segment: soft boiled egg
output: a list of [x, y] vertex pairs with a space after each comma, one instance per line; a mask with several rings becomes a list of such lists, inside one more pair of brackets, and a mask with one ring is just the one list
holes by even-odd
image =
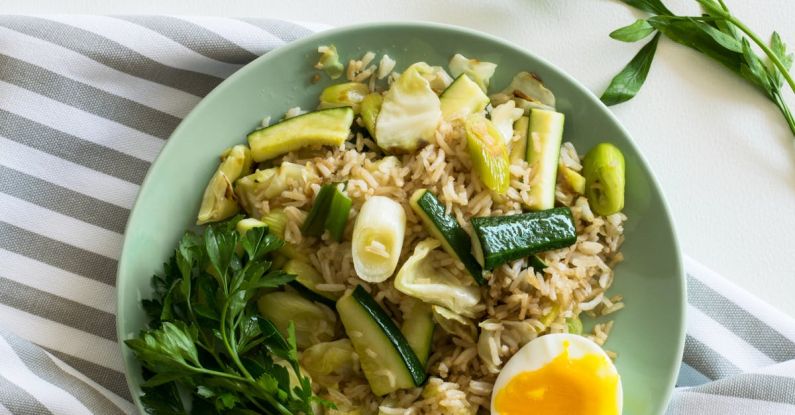
[[621, 415], [623, 396], [620, 378], [614, 364], [600, 346], [587, 338], [571, 334], [550, 334], [535, 339], [524, 346], [507, 362], [497, 377], [492, 394], [491, 411], [492, 415], [517, 415], [522, 414], [545, 415]]

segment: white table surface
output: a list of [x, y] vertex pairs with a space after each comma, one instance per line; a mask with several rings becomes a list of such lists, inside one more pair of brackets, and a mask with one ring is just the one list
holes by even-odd
[[[642, 92], [633, 100], [613, 108], [652, 165], [672, 209], [683, 251], [702, 263], [784, 311], [795, 317], [795, 147], [793, 137], [773, 104], [743, 80], [708, 59], [665, 39], [659, 44], [658, 53]], [[613, 0], [419, 0], [397, 1], [375, 0], [241, 0], [223, 1], [201, 0], [184, 1], [162, 0], [0, 0], [0, 13], [175, 14], [273, 17], [339, 25], [378, 20], [426, 20], [466, 26], [505, 38], [536, 53], [570, 73], [598, 95], [613, 76], [634, 54], [641, 44], [625, 44], [608, 38], [609, 31], [632, 22], [640, 14]], [[765, 38], [774, 27], [795, 51], [795, 0], [726, 0], [733, 12]], [[665, 0], [676, 12], [697, 12], [694, 0]], [[795, 103], [790, 92], [788, 102]]]

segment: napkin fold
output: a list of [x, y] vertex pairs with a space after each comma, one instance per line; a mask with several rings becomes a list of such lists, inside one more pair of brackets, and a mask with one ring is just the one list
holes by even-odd
[[[198, 101], [242, 65], [275, 48], [324, 28], [313, 24], [250, 18], [143, 16], [54, 16], [0, 16], [0, 414], [113, 414], [136, 413], [125, 380], [115, 333], [115, 274], [126, 220], [144, 175], [173, 129]], [[688, 333], [680, 378], [667, 414], [795, 414], [795, 322], [687, 257], [688, 291]]]

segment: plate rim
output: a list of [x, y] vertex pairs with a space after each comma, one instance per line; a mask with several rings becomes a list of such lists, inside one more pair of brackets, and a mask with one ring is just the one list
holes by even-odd
[[137, 217], [143, 191], [160, 169], [161, 160], [166, 158], [175, 147], [173, 138], [179, 135], [186, 125], [191, 123], [196, 114], [216, 96], [221, 94], [240, 77], [271, 60], [278, 59], [282, 54], [289, 53], [292, 49], [320, 43], [328, 36], [357, 31], [379, 29], [398, 29], [402, 30], [421, 29], [443, 30], [479, 37], [507, 48], [513, 53], [527, 55], [535, 60], [547, 70], [555, 72], [595, 104], [600, 107], [608, 118], [627, 139], [627, 145], [633, 149], [642, 165], [649, 173], [650, 182], [655, 191], [660, 194], [664, 215], [670, 225], [675, 260], [676, 282], [681, 293], [679, 300], [679, 315], [677, 339], [678, 348], [675, 352], [678, 357], [675, 363], [663, 397], [665, 403], [669, 404], [680, 369], [683, 355], [686, 334], [687, 288], [681, 249], [669, 203], [653, 169], [633, 137], [617, 117], [595, 94], [567, 72], [548, 60], [508, 40], [471, 28], [450, 24], [426, 21], [391, 21], [387, 20], [353, 24], [321, 30], [303, 38], [289, 42], [256, 58], [243, 66], [221, 82], [199, 101], [178, 124], [150, 166], [140, 186], [125, 226], [123, 242], [116, 270], [116, 337], [123, 365], [125, 379], [136, 409], [143, 414], [143, 409], [134, 389], [131, 370], [124, 356], [127, 352], [127, 347], [124, 342], [126, 335], [122, 331], [123, 302], [119, 300], [127, 293], [123, 285], [119, 284], [125, 263], [129, 262], [130, 226]]

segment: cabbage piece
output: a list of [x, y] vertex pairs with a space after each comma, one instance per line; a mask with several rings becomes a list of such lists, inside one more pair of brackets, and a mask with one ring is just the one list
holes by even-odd
[[406, 69], [392, 85], [385, 95], [376, 121], [375, 134], [375, 139], [379, 147], [385, 150], [393, 152], [412, 152], [432, 139], [442, 118], [440, 100], [425, 77], [433, 73], [433, 69], [424, 62], [418, 62]]
[[496, 324], [500, 321], [489, 319], [479, 323], [482, 328], [477, 343], [477, 349], [478, 355], [486, 368], [489, 372], [494, 374], [499, 373], [499, 367], [503, 364], [499, 353], [501, 341], [500, 336], [500, 330], [494, 330], [485, 328], [492, 324]]
[[251, 168], [252, 160], [251, 153], [248, 147], [244, 145], [237, 145], [224, 151], [221, 156], [221, 162], [205, 189], [197, 218], [198, 225], [219, 221], [230, 217], [238, 212], [239, 208], [232, 184], [242, 175], [247, 174]]
[[482, 88], [483, 92], [487, 92], [490, 80], [498, 66], [494, 63], [481, 61], [477, 59], [470, 59], [460, 54], [455, 54], [449, 63], [449, 68], [452, 75], [455, 78], [462, 74], [466, 74]]
[[286, 338], [288, 325], [291, 321], [295, 324], [296, 343], [299, 349], [303, 349], [317, 343], [333, 340], [336, 335], [336, 317], [335, 313], [323, 305], [310, 301], [296, 292], [272, 292], [261, 296], [257, 303], [260, 314], [274, 324]]
[[349, 339], [341, 339], [336, 341], [319, 343], [311, 346], [304, 350], [301, 356], [301, 366], [314, 377], [336, 374], [337, 375], [348, 375], [354, 372], [355, 351]]
[[444, 307], [433, 305], [432, 309], [434, 321], [447, 333], [461, 338], [473, 343], [474, 343], [477, 335], [477, 329], [473, 321], [460, 315], [455, 313]]
[[485, 308], [480, 304], [481, 294], [479, 287], [469, 284], [471, 278], [460, 278], [436, 267], [429, 255], [431, 251], [440, 247], [440, 242], [435, 239], [427, 239], [420, 242], [416, 247], [413, 254], [404, 263], [397, 275], [394, 284], [396, 289], [405, 294], [411, 296], [427, 303], [444, 307], [457, 314], [472, 318]]
[[513, 100], [518, 108], [522, 108], [527, 114], [532, 108], [550, 110], [555, 111], [555, 97], [553, 93], [544, 86], [542, 82], [536, 75], [524, 71], [518, 73], [511, 82], [505, 89], [491, 97], [492, 106], [497, 106], [506, 102]]
[[514, 129], [514, 122], [518, 120], [524, 113], [524, 109], [517, 108], [514, 101], [508, 101], [493, 108], [491, 115], [492, 122], [497, 129], [508, 147], [510, 145]]
[[241, 204], [250, 217], [261, 218], [264, 213], [260, 208], [260, 204], [279, 195], [290, 187], [303, 188], [307, 182], [318, 178], [314, 172], [301, 165], [283, 161], [280, 166], [268, 169], [258, 170], [254, 173], [238, 180], [235, 185], [235, 191]]

